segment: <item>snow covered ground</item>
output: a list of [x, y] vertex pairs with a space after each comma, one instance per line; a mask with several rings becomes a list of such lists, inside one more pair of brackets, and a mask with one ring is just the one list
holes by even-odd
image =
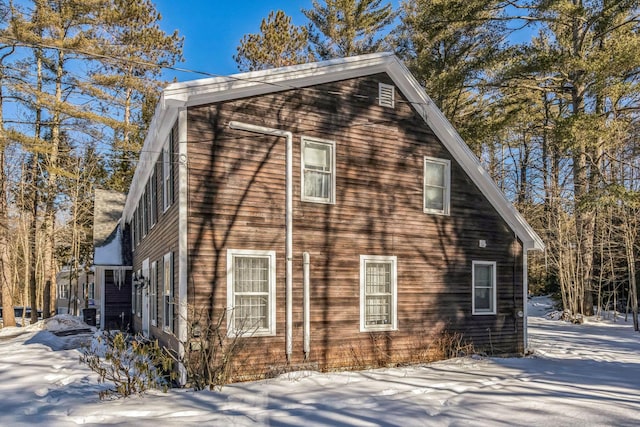
[[201, 425], [230, 426], [268, 425], [275, 426], [458, 426], [471, 425], [494, 426], [630, 426], [640, 424], [640, 334], [633, 331], [631, 322], [589, 319], [581, 326], [544, 317], [551, 309], [547, 298], [534, 298], [530, 304], [529, 333], [534, 356], [524, 358], [462, 358], [421, 366], [326, 374], [311, 372], [292, 373], [273, 379], [227, 386], [221, 392], [173, 390], [166, 394], [154, 391], [134, 398], [105, 401], [98, 400], [98, 393], [104, 386], [97, 383], [97, 377], [79, 362], [78, 344], [89, 339], [90, 333], [59, 338], [52, 331], [87, 327], [71, 316], [61, 316], [23, 328], [0, 329], [0, 426], [37, 425], [47, 426], [98, 425], [175, 426]]

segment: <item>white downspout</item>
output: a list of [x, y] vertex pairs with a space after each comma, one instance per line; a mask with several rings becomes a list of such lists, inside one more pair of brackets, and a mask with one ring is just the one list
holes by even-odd
[[303, 323], [304, 335], [303, 348], [305, 359], [309, 358], [310, 350], [310, 256], [308, 252], [303, 252], [303, 307], [304, 313]]
[[[186, 107], [179, 108], [178, 115], [178, 183], [178, 198], [179, 212], [178, 227], [179, 231], [178, 236], [178, 328], [179, 356], [184, 359], [185, 353], [185, 346], [188, 340], [188, 331], [187, 327], [188, 317], [187, 295], [188, 269], [188, 176], [187, 154], [188, 156], [187, 122], [188, 116]], [[179, 380], [181, 385], [185, 385], [187, 381], [187, 373], [184, 365], [180, 363], [179, 368], [180, 376]]]
[[268, 135], [286, 138], [286, 162], [285, 166], [286, 170], [286, 204], [285, 208], [286, 214], [285, 220], [286, 226], [285, 234], [286, 234], [285, 250], [286, 266], [286, 296], [286, 352], [287, 360], [291, 361], [292, 347], [292, 253], [293, 219], [293, 199], [292, 195], [293, 191], [292, 154], [293, 150], [292, 143], [292, 132], [234, 121], [231, 121], [228, 126], [232, 129], [241, 130]]
[[527, 324], [528, 320], [528, 250], [523, 246], [523, 329], [524, 353], [526, 354], [528, 350], [528, 328]]

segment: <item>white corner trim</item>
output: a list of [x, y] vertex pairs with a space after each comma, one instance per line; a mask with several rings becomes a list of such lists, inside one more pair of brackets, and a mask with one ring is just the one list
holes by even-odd
[[[188, 159], [187, 120], [188, 116], [186, 106], [179, 109], [178, 118], [178, 196], [177, 200], [178, 206], [178, 329], [179, 353], [180, 357], [184, 357], [185, 352], [184, 344], [188, 341], [187, 332], [188, 315], [187, 302], [188, 260], [188, 168], [187, 157]], [[185, 385], [187, 380], [185, 367], [181, 364], [179, 369], [180, 373], [180, 384]]]

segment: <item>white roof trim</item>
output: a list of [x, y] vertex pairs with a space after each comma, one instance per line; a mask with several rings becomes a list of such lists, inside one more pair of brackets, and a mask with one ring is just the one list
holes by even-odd
[[124, 222], [130, 220], [150, 174], [152, 165], [156, 162], [169, 131], [177, 118], [178, 110], [186, 107], [276, 92], [379, 73], [386, 72], [443, 144], [522, 242], [525, 249], [543, 250], [545, 246], [543, 241], [507, 199], [482, 167], [477, 158], [408, 70], [393, 53], [378, 53], [280, 68], [170, 84], [164, 90], [153, 117], [127, 199], [123, 213]]

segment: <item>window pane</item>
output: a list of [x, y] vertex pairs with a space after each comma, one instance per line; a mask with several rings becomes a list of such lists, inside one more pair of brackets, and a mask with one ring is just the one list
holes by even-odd
[[488, 288], [477, 288], [475, 292], [475, 306], [476, 310], [491, 310], [491, 290]]
[[310, 169], [329, 172], [331, 169], [331, 146], [327, 144], [322, 144], [310, 142], [306, 142], [304, 150], [304, 155], [305, 169]]
[[236, 331], [249, 331], [262, 328], [268, 328], [268, 296], [256, 296], [236, 295], [235, 300], [234, 321]]
[[305, 170], [304, 175], [304, 188], [305, 196], [316, 198], [329, 199], [330, 195], [331, 173], [319, 172], [309, 170]]
[[492, 271], [493, 269], [491, 265], [475, 265], [475, 279], [476, 287], [492, 287]]
[[269, 284], [269, 259], [264, 257], [235, 257], [234, 262], [235, 292], [241, 293], [248, 292], [260, 292], [267, 293]]
[[425, 187], [425, 208], [437, 210], [444, 210], [444, 189], [435, 187]]
[[377, 296], [373, 297], [369, 296], [366, 299], [366, 325], [379, 325], [390, 324], [390, 317], [391, 295], [386, 296]]
[[425, 167], [425, 185], [429, 186], [433, 186], [444, 187], [445, 165], [440, 163], [426, 162]]
[[376, 293], [391, 293], [391, 265], [388, 263], [374, 263], [368, 262], [366, 265], [366, 284], [367, 288], [366, 290], [367, 294]]

